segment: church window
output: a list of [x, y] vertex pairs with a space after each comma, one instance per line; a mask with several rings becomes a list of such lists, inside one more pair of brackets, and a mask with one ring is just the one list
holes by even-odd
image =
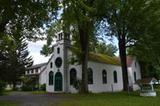
[[61, 57], [57, 57], [55, 61], [55, 64], [57, 68], [60, 68], [62, 64], [62, 58]]
[[57, 54], [61, 53], [60, 52], [60, 48], [58, 46], [57, 50]]
[[77, 74], [75, 69], [71, 69], [70, 72], [70, 85], [73, 85], [76, 80], [76, 75], [77, 77], [76, 73]]
[[117, 77], [117, 72], [115, 70], [113, 73], [114, 79], [114, 83], [117, 83], [118, 82]]
[[93, 84], [93, 72], [91, 68], [89, 68], [88, 71], [88, 84]]
[[53, 85], [53, 74], [54, 74], [51, 70], [49, 73], [49, 85]]
[[134, 72], [134, 79], [136, 82], [137, 77], [136, 79], [136, 72]]
[[50, 64], [50, 68], [54, 67], [53, 66], [52, 61]]
[[106, 70], [103, 70], [102, 73], [102, 78], [103, 84], [106, 84], [107, 82], [107, 74]]

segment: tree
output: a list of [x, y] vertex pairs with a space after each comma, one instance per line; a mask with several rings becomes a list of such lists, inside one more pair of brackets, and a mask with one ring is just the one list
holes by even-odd
[[43, 38], [41, 29], [48, 27], [49, 23], [55, 19], [56, 19], [57, 9], [58, 11], [57, 5], [58, 1], [56, 0], [8, 0], [4, 0], [6, 1], [1, 0], [0, 3], [0, 54], [0, 79], [10, 82], [15, 83], [18, 79], [19, 76], [23, 73], [24, 69], [32, 63], [30, 57], [27, 57], [29, 53], [26, 49], [27, 49], [27, 44], [25, 40], [27, 39], [32, 40], [38, 40]]
[[0, 47], [1, 52], [0, 53], [4, 55], [2, 56], [6, 58], [2, 60], [1, 61], [0, 67], [1, 69], [0, 73], [1, 72], [0, 76], [1, 80], [5, 81], [6, 82], [11, 83], [15, 86], [18, 80], [19, 82], [20, 80], [20, 76], [23, 75], [26, 69], [26, 67], [27, 67], [31, 66], [33, 62], [32, 63], [32, 58], [28, 56], [29, 54], [29, 52], [27, 50], [27, 44], [24, 38], [25, 37], [18, 36], [15, 38], [14, 39], [9, 36], [6, 36], [1, 43], [1, 47]]
[[[108, 24], [106, 27], [107, 35], [109, 35], [116, 36], [118, 40], [119, 50], [120, 57], [121, 61], [123, 76], [123, 84], [124, 90], [127, 90], [128, 88], [128, 77], [126, 61], [126, 47], [132, 46], [139, 42], [141, 38], [143, 38], [144, 35], [146, 35], [146, 31], [153, 25], [149, 25], [150, 22], [156, 23], [156, 21], [152, 21], [153, 17], [155, 18], [155, 14], [153, 14], [154, 10], [156, 10], [158, 6], [159, 1], [155, 0], [154, 1], [146, 0], [135, 1], [133, 0], [118, 0], [120, 1], [114, 0], [104, 0], [104, 4], [106, 4], [102, 10], [101, 10], [103, 15], [101, 16], [105, 19], [102, 21], [106, 21], [106, 19]], [[104, 15], [103, 13], [104, 11]]]
[[81, 92], [84, 93], [88, 92], [88, 86], [87, 75], [88, 57], [89, 48], [90, 44], [89, 45], [90, 38], [91, 36], [95, 36], [95, 29], [96, 31], [95, 25], [96, 21], [101, 14], [101, 12], [100, 10], [103, 3], [103, 1], [95, 0], [92, 1], [88, 0], [79, 0], [77, 1], [73, 0], [69, 0], [63, 2], [64, 11], [62, 17], [63, 22], [64, 20], [64, 26], [66, 27], [63, 27], [64, 32], [71, 28], [72, 29], [76, 30], [78, 38], [79, 38], [81, 54], [80, 58], [82, 65], [82, 79]]
[[159, 40], [160, 40], [159, 37], [159, 32], [160, 34], [159, 30], [160, 26], [159, 24], [156, 25], [152, 26], [154, 27], [148, 29], [147, 32], [148, 34], [142, 38], [141, 39], [140, 41], [136, 43], [137, 44], [130, 48], [129, 48], [128, 52], [130, 55], [134, 55], [138, 58], [141, 63], [142, 70], [143, 74], [142, 72], [142, 77], [154, 77], [158, 79], [160, 79], [160, 61]]
[[[46, 23], [51, 20], [56, 18], [55, 15], [56, 17], [57, 4], [57, 0], [19, 0], [4, 0], [6, 1], [1, 0], [0, 3], [0, 14], [1, 12], [0, 21], [0, 29], [1, 35], [2, 37], [2, 33], [12, 34], [12, 31], [16, 29], [17, 28], [21, 27], [21, 34], [23, 31], [23, 35], [26, 35], [24, 36], [30, 39], [33, 38], [41, 37], [35, 34], [41, 31], [40, 30], [39, 28], [42, 28], [44, 23]], [[34, 36], [33, 34], [34, 31]]]
[[40, 52], [41, 54], [47, 56], [51, 54], [52, 53], [53, 53], [52, 43], [54, 40], [55, 35], [59, 32], [62, 31], [62, 27], [63, 25], [60, 19], [51, 24], [51, 28], [50, 26], [47, 31], [47, 35], [46, 39], [47, 41], [45, 45], [43, 45], [42, 50]]
[[[71, 0], [63, 0], [61, 6], [62, 4], [62, 9], [63, 11], [61, 19], [63, 21], [62, 24], [62, 29], [64, 34], [68, 34], [68, 33], [72, 34], [73, 38], [77, 39], [74, 41], [76, 41], [75, 45], [80, 48], [81, 54], [80, 58], [82, 65], [82, 81], [81, 92], [84, 93], [88, 92], [88, 88], [87, 73], [88, 54], [89, 50], [89, 45], [90, 37], [91, 39], [94, 35], [95, 28], [94, 25], [96, 18], [97, 10], [96, 10], [100, 5], [96, 4], [99, 3], [98, 0], [91, 1], [87, 0], [88, 1], [82, 0], [77, 0], [79, 1]], [[49, 45], [47, 45], [47, 46], [42, 49], [44, 49], [43, 52], [48, 50]]]
[[109, 55], [110, 56], [115, 56], [115, 54], [117, 51], [118, 50], [116, 46], [112, 44], [111, 43], [107, 45], [107, 44], [100, 42], [99, 41], [95, 49], [95, 52]]

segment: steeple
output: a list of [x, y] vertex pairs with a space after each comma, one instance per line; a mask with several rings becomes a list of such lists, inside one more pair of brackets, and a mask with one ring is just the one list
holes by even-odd
[[62, 31], [58, 33], [57, 32], [56, 38], [56, 42], [59, 43], [65, 43], [70, 44], [70, 34], [66, 33], [63, 33]]

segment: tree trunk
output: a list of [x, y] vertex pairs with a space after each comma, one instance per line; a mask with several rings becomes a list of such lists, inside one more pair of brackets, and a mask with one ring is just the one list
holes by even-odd
[[82, 52], [82, 82], [81, 89], [81, 93], [88, 93], [88, 75], [87, 71], [88, 61], [88, 57], [87, 53], [88, 55], [87, 50], [85, 50], [83, 54]]
[[81, 54], [82, 69], [82, 80], [80, 92], [83, 93], [88, 93], [88, 72], [87, 74], [88, 70], [87, 72], [88, 64], [88, 44], [89, 46], [88, 42], [89, 38], [88, 32], [88, 28], [85, 26], [87, 26], [86, 22], [85, 24], [81, 25], [86, 27], [83, 27], [79, 26], [79, 31], [80, 41], [82, 56]]
[[121, 36], [119, 33], [118, 37], [119, 43], [119, 51], [121, 63], [123, 78], [123, 90], [126, 91], [128, 90], [128, 73], [127, 69], [126, 54], [126, 50], [125, 39], [125, 35], [122, 34]]

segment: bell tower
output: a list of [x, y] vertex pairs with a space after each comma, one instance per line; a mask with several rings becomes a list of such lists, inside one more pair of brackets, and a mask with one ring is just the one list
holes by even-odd
[[62, 31], [58, 33], [57, 32], [56, 39], [56, 43], [64, 43], [68, 45], [69, 47], [70, 43], [70, 34], [66, 33], [63, 33]]
[[[56, 34], [56, 44], [54, 46], [54, 55], [55, 71], [55, 85], [54, 90], [57, 91], [67, 92], [68, 90], [68, 62], [67, 64], [68, 58], [68, 49], [70, 46], [70, 34], [65, 33], [61, 32], [60, 32]], [[58, 81], [57, 74], [58, 74], [62, 76], [61, 81]], [[62, 85], [59, 88], [57, 87], [60, 85]], [[62, 84], [58, 84], [61, 82]]]

